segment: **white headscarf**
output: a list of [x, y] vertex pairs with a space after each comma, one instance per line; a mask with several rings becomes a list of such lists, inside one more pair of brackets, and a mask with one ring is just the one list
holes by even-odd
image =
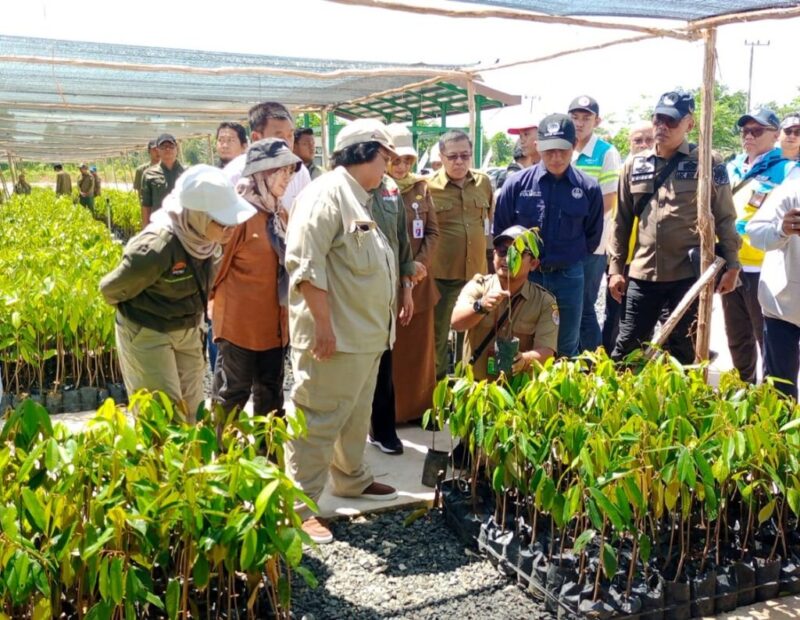
[[174, 233], [186, 251], [192, 256], [200, 260], [204, 260], [221, 254], [221, 245], [208, 239], [204, 234], [209, 224], [213, 219], [205, 212], [185, 209], [170, 195], [164, 199], [163, 206], [151, 215], [151, 221], [147, 228], [166, 229]]

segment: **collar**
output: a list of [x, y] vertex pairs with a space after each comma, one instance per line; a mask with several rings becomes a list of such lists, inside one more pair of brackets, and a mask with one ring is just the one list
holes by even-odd
[[370, 195], [347, 170], [344, 166], [339, 166], [334, 169], [335, 173], [339, 174], [354, 194], [356, 199], [362, 206], [366, 207], [370, 199]]
[[[447, 175], [443, 166], [429, 179], [428, 184], [431, 189], [444, 190], [447, 186], [447, 185], [452, 183]], [[467, 183], [474, 182], [475, 178], [472, 169], [468, 169], [466, 177], [467, 179]], [[458, 187], [458, 186], [453, 183], [453, 186]]]
[[573, 161], [575, 161], [580, 155], [584, 155], [588, 157], [591, 157], [598, 141], [598, 136], [593, 132], [591, 136], [585, 147], [579, 152], [574, 150]]
[[[532, 175], [534, 181], [538, 183], [546, 175], [554, 179], [556, 178], [548, 172], [543, 162], [540, 161], [532, 167], [533, 171]], [[580, 184], [578, 177], [572, 164], [570, 164], [567, 169], [564, 175], [571, 184], [576, 185]]]

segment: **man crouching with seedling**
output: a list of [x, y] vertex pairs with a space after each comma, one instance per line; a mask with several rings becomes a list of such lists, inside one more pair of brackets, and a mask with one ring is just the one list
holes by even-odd
[[495, 274], [477, 275], [463, 287], [452, 314], [451, 325], [457, 331], [465, 331], [464, 362], [472, 365], [475, 379], [495, 379], [502, 371], [508, 376], [529, 370], [534, 361], [541, 363], [554, 356], [558, 340], [559, 313], [555, 297], [542, 287], [528, 280], [528, 274], [539, 266], [536, 233], [517, 224], [506, 229], [493, 239], [493, 261]]

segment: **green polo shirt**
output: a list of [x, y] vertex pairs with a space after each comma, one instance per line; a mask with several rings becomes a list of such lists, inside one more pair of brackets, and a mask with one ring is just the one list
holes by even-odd
[[167, 169], [162, 163], [155, 164], [147, 168], [143, 174], [142, 178], [141, 199], [141, 206], [150, 208], [154, 211], [158, 209], [162, 206], [163, 199], [172, 191], [178, 178], [185, 170], [177, 160], [171, 169]]

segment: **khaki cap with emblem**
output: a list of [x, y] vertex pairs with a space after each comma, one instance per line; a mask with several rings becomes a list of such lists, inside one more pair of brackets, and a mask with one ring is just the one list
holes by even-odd
[[335, 143], [334, 152], [338, 152], [348, 147], [363, 143], [376, 142], [391, 152], [393, 155], [398, 156], [394, 143], [389, 133], [385, 124], [375, 119], [358, 119], [347, 125], [338, 133]]
[[418, 156], [413, 144], [413, 136], [410, 130], [404, 125], [400, 123], [394, 123], [387, 126], [387, 130], [394, 144], [397, 155], [401, 157], [406, 156], [412, 156], [417, 160]]

